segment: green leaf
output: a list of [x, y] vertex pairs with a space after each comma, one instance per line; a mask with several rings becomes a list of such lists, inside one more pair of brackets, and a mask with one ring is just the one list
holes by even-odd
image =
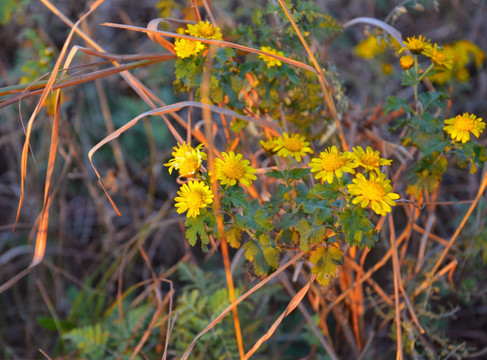
[[235, 223], [238, 227], [242, 229], [246, 227], [252, 231], [259, 232], [264, 232], [272, 230], [274, 227], [269, 219], [269, 215], [266, 210], [261, 207], [257, 200], [255, 200], [250, 203], [250, 208], [244, 210], [242, 215], [237, 214], [235, 218]]
[[352, 246], [357, 246], [361, 248], [365, 247], [372, 248], [378, 239], [378, 235], [372, 224], [368, 218], [367, 213], [364, 208], [358, 207], [344, 209], [338, 216], [338, 225], [342, 226], [342, 230], [345, 236], [345, 240]]
[[231, 186], [225, 190], [224, 196], [222, 198], [222, 202], [226, 207], [231, 208], [232, 206], [236, 208], [241, 207], [245, 209], [249, 209], [249, 202], [245, 193], [243, 189], [239, 186]]
[[423, 156], [429, 156], [436, 152], [439, 153], [445, 152], [444, 151], [449, 142], [444, 141], [442, 137], [430, 137], [430, 140], [426, 142], [422, 148]]
[[311, 169], [309, 168], [295, 168], [297, 169], [292, 169], [289, 174], [289, 178], [295, 180], [300, 180], [306, 178], [309, 174]]
[[444, 107], [444, 102], [442, 102], [438, 101], [446, 98], [448, 97], [441, 92], [434, 91], [432, 92], [423, 92], [418, 95], [419, 100], [420, 100], [423, 105], [423, 111], [427, 109], [428, 107], [433, 106], [438, 108], [439, 107]]
[[[209, 244], [209, 237], [208, 235], [216, 224], [216, 221], [213, 213], [209, 212], [204, 208], [196, 218], [190, 217], [186, 218], [185, 224], [187, 228], [186, 233], [186, 237], [191, 245], [194, 246], [197, 241], [198, 235], [201, 237], [202, 246]], [[210, 229], [207, 232], [205, 225]]]
[[216, 87], [216, 88], [211, 90], [211, 100], [216, 103], [218, 103], [222, 101], [224, 97], [224, 93], [222, 87]]
[[76, 328], [66, 333], [62, 336], [65, 339], [71, 340], [86, 358], [102, 358], [105, 352], [105, 348], [109, 338], [110, 334], [102, 328], [101, 322], [94, 325]]
[[276, 178], [277, 179], [281, 179], [286, 180], [287, 178], [286, 173], [283, 171], [273, 170], [271, 171], [266, 173], [267, 176]]
[[404, 71], [402, 74], [402, 80], [401, 85], [404, 86], [413, 86], [419, 83], [418, 78], [418, 74], [417, 74], [415, 69], [413, 68], [412, 68], [407, 71]]
[[242, 246], [245, 250], [245, 256], [248, 261], [253, 262], [256, 275], [260, 276], [269, 274], [268, 273], [272, 270], [276, 269], [279, 265], [279, 258], [280, 250], [274, 246], [274, 241], [266, 234], [262, 234], [257, 241], [255, 240], [250, 240]]
[[183, 60], [185, 59], [178, 59], [176, 62], [175, 67], [175, 71], [176, 79], [180, 80], [187, 76], [188, 74], [193, 73], [196, 69], [197, 65], [193, 62], [187, 62]]
[[311, 252], [310, 260], [314, 265], [311, 272], [317, 275], [317, 280], [321, 285], [325, 286], [329, 284], [332, 278], [336, 278], [338, 273], [338, 266], [343, 264], [343, 251], [339, 248], [333, 245], [330, 245], [326, 247], [319, 247]]
[[312, 189], [310, 190], [309, 194], [313, 196], [318, 196], [325, 199], [330, 201], [331, 202], [337, 199], [340, 195], [339, 187], [339, 183], [338, 182], [334, 182], [330, 184], [326, 182], [325, 184], [318, 183], [314, 185]]
[[273, 229], [273, 225], [272, 224], [268, 218], [268, 214], [265, 210], [261, 208], [262, 209], [257, 209], [254, 216], [254, 220], [257, 225], [259, 225], [260, 228], [265, 231], [269, 231]]
[[299, 233], [300, 237], [300, 249], [303, 251], [308, 251], [310, 242], [313, 244], [318, 244], [324, 240], [325, 240], [327, 228], [323, 225], [315, 226], [311, 226], [306, 219], [301, 219], [298, 223], [294, 228]]
[[391, 95], [387, 97], [386, 101], [386, 105], [384, 107], [384, 111], [386, 114], [393, 111], [397, 111], [401, 109], [403, 109], [405, 113], [409, 113], [411, 109], [405, 99], [400, 98], [396, 98], [396, 97]]
[[242, 230], [237, 227], [233, 226], [225, 230], [225, 237], [228, 243], [232, 248], [236, 248], [237, 249], [240, 247], [241, 243], [241, 234]]
[[[36, 319], [37, 324], [47, 330], [56, 331], [58, 330], [56, 324], [56, 323], [53, 318], [45, 316], [37, 316]], [[58, 324], [61, 328], [61, 330], [65, 332], [71, 330], [76, 327], [76, 324], [70, 321], [66, 321], [60, 320], [59, 319]]]

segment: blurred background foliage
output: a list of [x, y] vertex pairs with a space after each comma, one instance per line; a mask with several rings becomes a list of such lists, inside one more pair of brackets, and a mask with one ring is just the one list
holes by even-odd
[[[229, 304], [220, 254], [202, 253], [199, 247], [190, 248], [185, 240], [183, 221], [173, 210], [173, 199], [177, 189], [176, 179], [162, 168], [176, 142], [160, 119], [146, 119], [99, 152], [95, 162], [104, 169], [106, 187], [122, 211], [122, 216], [116, 216], [96, 180], [86, 155], [90, 148], [112, 131], [148, 108], [116, 74], [100, 81], [74, 86], [63, 94], [60, 154], [65, 161], [56, 165], [55, 200], [53, 204], [45, 263], [0, 296], [0, 357], [7, 359], [41, 359], [40, 348], [52, 358], [129, 359], [142, 336], [149, 337], [137, 359], [160, 357], [164, 351], [168, 320], [173, 322], [168, 358], [179, 357], [196, 335]], [[487, 74], [484, 55], [487, 48], [486, 1], [427, 1], [406, 3], [407, 13], [391, 13], [399, 1], [373, 0], [316, 0], [303, 9], [309, 16], [312, 5], [339, 23], [361, 16], [387, 19], [406, 36], [421, 34], [433, 39], [457, 57], [452, 71], [431, 81], [446, 93], [454, 95], [451, 114], [467, 110], [487, 119]], [[405, 335], [405, 342], [428, 358], [462, 356], [487, 344], [486, 297], [487, 234], [484, 225], [485, 205], [482, 201], [454, 250], [460, 261], [455, 274], [455, 288], [446, 280], [438, 280], [418, 307], [422, 325], [436, 337], [430, 347]], [[46, 169], [52, 109], [48, 102], [36, 122], [26, 185], [26, 204], [15, 232], [11, 232], [19, 196], [20, 157], [24, 136], [22, 125], [36, 105], [36, 98], [29, 98], [0, 110], [0, 280], [2, 284], [28, 265], [32, 251], [31, 230], [42, 205], [43, 182]], [[362, 26], [350, 30], [315, 34], [322, 46], [321, 61], [337, 77], [337, 89], [343, 89], [344, 126], [381, 111], [389, 94], [406, 97], [408, 89], [401, 88], [400, 66], [391, 48], [379, 39], [382, 35]], [[38, 0], [0, 0], [0, 88], [45, 80], [70, 29]], [[157, 16], [193, 20], [189, 2], [167, 0], [107, 1], [81, 27], [109, 52], [123, 55], [162, 50], [144, 35], [99, 25], [106, 22], [145, 26]], [[315, 334], [298, 311], [286, 319], [278, 332], [259, 351], [254, 359], [328, 359]], [[278, 282], [265, 287], [240, 306], [244, 343], [253, 344], [289, 302], [290, 294]], [[239, 37], [248, 45], [258, 47], [269, 34], [253, 32], [253, 21], [266, 19], [261, 0], [232, 1], [213, 0], [212, 5], [224, 33]], [[191, 358], [220, 359], [239, 358], [230, 316], [199, 340]], [[174, 91], [174, 68], [171, 62], [136, 69], [132, 72], [168, 104], [187, 99], [185, 94]], [[455, 168], [449, 171], [441, 188], [455, 199], [473, 199], [477, 178]], [[315, 324], [329, 331], [342, 358], [351, 358], [337, 311], [330, 317], [315, 313]], [[394, 329], [377, 325], [370, 347], [371, 358], [386, 359], [394, 355]], [[458, 204], [451, 208], [439, 208], [437, 232], [445, 238], [455, 224], [448, 224], [465, 212], [466, 204]], [[258, 280], [247, 270], [240, 252], [234, 259], [237, 294], [245, 293]], [[371, 291], [366, 316], [373, 324], [389, 324], [393, 314], [386, 313]], [[69, 0], [54, 3], [73, 22], [83, 14], [90, 2]], [[151, 280], [155, 274], [172, 281], [159, 283], [162, 308], [156, 307]], [[101, 59], [78, 53], [75, 63], [83, 70], [95, 69], [91, 64]], [[414, 254], [402, 254], [406, 274], [414, 272]], [[382, 243], [367, 260], [366, 269], [386, 251]], [[167, 318], [171, 287], [175, 290], [171, 309], [178, 311], [175, 320]], [[378, 272], [375, 281], [391, 285], [390, 273]], [[297, 41], [282, 46], [289, 53], [300, 46]], [[337, 298], [336, 288], [320, 294], [330, 299]], [[412, 292], [419, 283], [406, 281], [407, 290]], [[314, 90], [310, 88], [309, 105], [311, 111]]]

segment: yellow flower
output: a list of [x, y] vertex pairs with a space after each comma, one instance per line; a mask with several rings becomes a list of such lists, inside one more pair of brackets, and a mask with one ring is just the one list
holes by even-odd
[[200, 181], [190, 181], [186, 184], [183, 184], [180, 189], [177, 193], [179, 196], [175, 198], [177, 211], [180, 214], [187, 211], [187, 217], [191, 217], [196, 218], [200, 213], [200, 209], [205, 208], [212, 203], [214, 196], [210, 189], [204, 182]]
[[274, 153], [274, 150], [277, 144], [276, 143], [277, 137], [273, 137], [266, 141], [262, 140], [260, 140], [260, 144], [267, 154], [271, 154]]
[[425, 48], [422, 52], [422, 54], [430, 58], [430, 59], [436, 66], [445, 67], [450, 70], [451, 68], [452, 70], [453, 64], [452, 59], [448, 58], [445, 53], [442, 49], [438, 49], [437, 44], [434, 44], [434, 46], [429, 46]]
[[449, 134], [453, 140], [460, 141], [465, 144], [470, 138], [470, 132], [478, 138], [484, 129], [486, 125], [482, 120], [482, 118], [478, 118], [473, 114], [463, 113], [463, 115], [458, 115], [454, 118], [446, 119], [445, 122], [446, 126], [443, 127], [443, 130]]
[[457, 70], [455, 74], [456, 79], [461, 82], [466, 82], [469, 80], [470, 76], [470, 74], [467, 68], [463, 67], [458, 69]]
[[220, 182], [221, 185], [234, 185], [238, 182], [246, 186], [251, 186], [253, 180], [258, 179], [254, 174], [258, 171], [249, 165], [250, 161], [242, 158], [244, 157], [240, 154], [235, 155], [234, 151], [230, 151], [229, 153], [222, 152], [223, 160], [218, 157], [215, 161], [215, 167], [216, 177]]
[[187, 25], [188, 29], [187, 28], [186, 33], [192, 36], [202, 38], [209, 39], [222, 40], [222, 34], [220, 28], [214, 26], [207, 20], [206, 22], [200, 21], [196, 25], [189, 24]]
[[402, 69], [407, 70], [411, 68], [414, 64], [414, 59], [412, 56], [408, 55], [405, 55], [401, 57], [399, 61], [400, 61], [400, 65]]
[[334, 174], [338, 178], [342, 177], [344, 172], [346, 172], [354, 174], [356, 172], [352, 169], [359, 165], [353, 161], [350, 152], [343, 152], [345, 153], [338, 152], [337, 146], [332, 146], [319, 154], [319, 158], [312, 158], [309, 167], [311, 168], [311, 172], [318, 172], [313, 176], [318, 180], [321, 178], [331, 184], [334, 179]]
[[311, 144], [305, 140], [305, 137], [299, 134], [292, 134], [288, 135], [285, 131], [282, 137], [278, 137], [275, 141], [275, 146], [273, 150], [278, 156], [287, 157], [294, 157], [297, 161], [301, 161], [301, 157], [306, 155], [306, 153], [313, 153], [312, 149], [307, 145]]
[[401, 48], [399, 52], [400, 54], [403, 50], [407, 49], [412, 52], [411, 53], [415, 54], [419, 54], [426, 48], [430, 46], [430, 39], [426, 40], [425, 36], [419, 35], [418, 39], [414, 36], [412, 37], [408, 37], [406, 41], [405, 42], [406, 47]]
[[184, 58], [192, 56], [197, 55], [203, 50], [205, 49], [205, 45], [199, 41], [190, 40], [181, 38], [175, 39], [175, 45], [174, 49], [178, 58]]
[[374, 171], [379, 175], [380, 171], [379, 167], [385, 165], [391, 165], [392, 160], [385, 159], [380, 157], [380, 151], [374, 151], [369, 145], [366, 149], [366, 152], [361, 146], [353, 147], [353, 153], [351, 153], [351, 157], [358, 165], [363, 167], [366, 171]]
[[392, 189], [389, 179], [385, 179], [385, 174], [381, 173], [377, 174], [372, 171], [368, 180], [363, 174], [359, 173], [356, 176], [352, 181], [352, 184], [346, 185], [350, 194], [355, 196], [351, 203], [356, 204], [360, 203], [360, 206], [364, 208], [369, 206], [379, 215], [385, 215], [393, 209], [390, 208], [396, 204], [394, 200], [400, 197], [398, 194], [390, 192]]
[[204, 146], [201, 144], [194, 148], [189, 144], [183, 142], [182, 145], [178, 143], [178, 147], [173, 147], [174, 151], [172, 153], [173, 158], [169, 162], [163, 165], [169, 167], [168, 171], [171, 175], [173, 169], [177, 169], [181, 177], [190, 177], [196, 175], [199, 171], [201, 166], [202, 160], [206, 160], [207, 156], [206, 153], [199, 151]]
[[371, 59], [385, 50], [385, 46], [381, 44], [385, 44], [385, 41], [380, 43], [378, 38], [374, 35], [370, 35], [365, 39], [361, 41], [355, 46], [354, 51], [356, 55], [364, 59]]
[[[259, 54], [259, 58], [265, 61], [266, 62], [268, 67], [277, 66], [281, 66], [282, 64], [280, 60], [263, 54]], [[261, 50], [275, 55], [284, 56], [284, 54], [282, 51], [278, 51], [267, 46], [261, 46]]]

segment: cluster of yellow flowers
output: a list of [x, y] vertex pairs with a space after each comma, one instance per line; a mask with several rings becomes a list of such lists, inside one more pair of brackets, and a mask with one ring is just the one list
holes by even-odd
[[[222, 34], [220, 28], [213, 26], [208, 20], [205, 22], [200, 20], [196, 25], [188, 24], [186, 29], [182, 28], [178, 29], [178, 33], [183, 34], [187, 34], [195, 37], [207, 39], [222, 40]], [[180, 38], [175, 39], [175, 45], [174, 49], [178, 58], [184, 58], [192, 56], [198, 55], [208, 47], [205, 44], [199, 41]]]
[[354, 51], [356, 55], [364, 59], [372, 59], [385, 52], [388, 47], [394, 49], [399, 49], [400, 47], [399, 43], [395, 39], [391, 37], [386, 38], [380, 38], [375, 35], [369, 35], [368, 37], [361, 41], [355, 46]]
[[[187, 217], [196, 217], [200, 214], [200, 210], [205, 208], [213, 202], [214, 195], [208, 185], [200, 179], [200, 175], [202, 160], [207, 160], [207, 155], [199, 149], [203, 147], [202, 143], [195, 148], [185, 142], [173, 148], [172, 159], [164, 165], [169, 167], [169, 174], [174, 169], [179, 170], [179, 177], [194, 178], [194, 180], [190, 180], [187, 184], [183, 184], [177, 193], [179, 196], [175, 198], [177, 211], [179, 213], [183, 213], [187, 211]], [[252, 182], [258, 178], [254, 174], [258, 171], [250, 165], [250, 161], [243, 158], [242, 154], [235, 154], [232, 150], [228, 153], [222, 152], [222, 159], [219, 158], [215, 160], [215, 175], [222, 186], [227, 185], [231, 186], [237, 183], [246, 186], [251, 186]]]
[[[421, 35], [418, 36], [408, 37], [405, 43], [406, 46], [401, 48], [398, 53], [402, 53], [406, 49], [416, 56], [421, 54], [429, 58], [437, 70], [451, 69], [453, 65], [453, 61], [436, 43], [432, 45], [430, 40]], [[413, 66], [415, 60], [409, 55], [404, 55], [400, 60], [400, 64], [403, 69], [407, 70]]]
[[467, 40], [460, 40], [450, 44], [444, 45], [444, 52], [447, 57], [453, 60], [453, 67], [447, 71], [435, 74], [429, 78], [431, 81], [440, 85], [445, 83], [451, 79], [455, 79], [461, 82], [467, 82], [471, 76], [468, 68], [472, 62], [477, 69], [481, 68], [486, 59], [486, 55], [484, 51], [480, 49], [477, 45]]
[[[380, 167], [384, 165], [390, 165], [393, 160], [381, 159], [379, 151], [374, 151], [370, 146], [365, 150], [359, 146], [353, 148], [353, 152], [340, 152], [335, 145], [322, 151], [317, 158], [312, 158], [308, 166], [316, 179], [325, 181], [331, 184], [335, 178], [342, 178], [344, 173], [355, 174], [355, 168], [362, 167], [365, 174], [359, 173], [347, 187], [350, 194], [355, 196], [352, 202], [365, 208], [369, 206], [379, 215], [386, 215], [395, 204], [394, 200], [399, 198], [398, 194], [391, 192], [390, 180], [385, 178], [385, 174], [380, 172]], [[303, 135], [284, 133], [282, 137], [272, 138], [266, 141], [261, 141], [262, 147], [269, 153], [275, 153], [279, 156], [292, 157], [299, 161], [308, 153], [314, 153]], [[368, 173], [368, 178], [363, 175]]]
[[[390, 182], [380, 170], [381, 166], [390, 165], [392, 160], [380, 158], [380, 153], [369, 147], [365, 150], [359, 146], [353, 148], [353, 152], [339, 152], [336, 146], [332, 146], [320, 153], [319, 157], [311, 159], [309, 166], [316, 179], [326, 181], [331, 184], [335, 178], [341, 178], [345, 172], [355, 174], [355, 168], [362, 167], [365, 174], [359, 173], [347, 187], [350, 194], [354, 196], [353, 203], [360, 204], [363, 208], [370, 206], [377, 214], [386, 215], [395, 204], [394, 200], [399, 198], [398, 194], [391, 192], [392, 188]], [[174, 168], [178, 170], [181, 177], [192, 177], [193, 179], [182, 185], [175, 200], [178, 213], [183, 213], [187, 211], [187, 217], [197, 217], [201, 211], [212, 203], [214, 195], [208, 185], [201, 179], [200, 174], [202, 160], [206, 160], [207, 156], [201, 150], [202, 144], [194, 148], [190, 144], [183, 143], [174, 148], [172, 159], [164, 165], [169, 167], [170, 174]], [[243, 159], [242, 155], [231, 152], [222, 152], [222, 157], [215, 160], [215, 176], [221, 186], [232, 186], [238, 184], [249, 187], [257, 178], [255, 174], [257, 170], [251, 166], [249, 160]], [[309, 153], [313, 153], [309, 143], [301, 134], [290, 134], [284, 133], [283, 136], [260, 142], [269, 153], [275, 153], [279, 156], [295, 158], [298, 162]]]
[[[372, 34], [357, 44], [354, 49], [355, 54], [360, 57], [367, 60], [375, 58], [380, 56], [385, 53], [388, 48], [392, 49], [396, 51], [400, 49], [400, 45], [394, 38], [390, 37], [385, 38], [376, 36]], [[391, 75], [394, 71], [393, 66], [389, 62], [382, 60], [381, 68], [382, 72], [387, 75]]]
[[[282, 62], [280, 60], [264, 54], [259, 54], [259, 58], [265, 61], [266, 62], [268, 67], [278, 66], [282, 66]], [[261, 50], [268, 53], [275, 55], [282, 56], [284, 56], [284, 53], [282, 51], [278, 51], [268, 46], [261, 46]]]

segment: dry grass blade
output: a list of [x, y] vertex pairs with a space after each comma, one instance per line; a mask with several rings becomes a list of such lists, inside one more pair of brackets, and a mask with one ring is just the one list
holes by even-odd
[[[207, 141], [209, 169], [210, 183], [213, 194], [218, 194], [218, 181], [214, 174], [216, 173], [214, 160], [215, 155], [214, 150], [215, 150], [212, 131], [213, 127], [212, 114], [209, 106], [210, 102], [210, 78], [212, 63], [206, 62], [206, 70], [203, 75], [201, 89], [202, 101], [205, 105], [202, 109], [205, 130], [205, 134]], [[218, 234], [223, 259], [225, 274], [229, 292], [230, 302], [235, 304], [236, 298], [233, 280], [230, 265], [230, 259], [227, 242], [224, 233], [224, 220], [220, 205], [220, 197], [216, 195], [213, 201], [213, 208], [217, 224]], [[238, 312], [237, 305], [234, 305], [232, 309], [234, 324], [240, 359], [243, 359], [245, 355]], [[214, 52], [215, 48], [209, 50]]]
[[429, 278], [432, 279], [435, 274], [438, 270], [449, 251], [462, 230], [466, 224], [468, 219], [477, 205], [484, 192], [487, 185], [487, 171], [485, 171], [482, 181], [475, 198], [464, 217], [452, 236], [450, 240], [440, 256], [432, 270], [431, 270]]
[[[55, 90], [69, 87], [98, 79], [99, 78], [104, 77], [140, 67], [174, 59], [176, 56], [169, 54], [159, 54], [155, 55], [147, 54], [148, 60], [137, 61], [133, 63], [105, 69], [94, 71], [88, 74], [81, 75], [73, 78], [65, 77], [56, 82], [52, 87], [51, 90]], [[24, 92], [0, 102], [0, 109], [26, 98], [40, 94], [44, 91], [46, 84], [45, 82], [39, 82], [28, 86], [30, 90], [24, 91], [26, 86], [20, 86], [10, 87], [8, 91], [0, 95]], [[75, 46], [74, 48], [85, 52], [84, 48]], [[94, 66], [105, 64], [105, 62], [92, 64]], [[74, 69], [70, 68], [68, 69], [60, 69], [60, 71]]]
[[[84, 20], [104, 2], [104, 0], [97, 0], [91, 5], [89, 10], [75, 23], [68, 36], [65, 42], [52, 72], [37, 104], [27, 124], [26, 135], [21, 157], [21, 176], [20, 195], [15, 222], [13, 227], [14, 229], [19, 219], [21, 209], [23, 204], [25, 193], [24, 194], [25, 181], [27, 174], [27, 164], [30, 140], [33, 124], [51, 90], [56, 78], [57, 72], [61, 65], [76, 29], [80, 23]], [[49, 194], [53, 169], [57, 150], [58, 135], [59, 117], [59, 106], [56, 106], [56, 113], [51, 136], [51, 143], [48, 164], [48, 169], [46, 174], [44, 200], [43, 208], [40, 215], [37, 234], [35, 242], [35, 248], [34, 255], [29, 268], [33, 268], [41, 262], [44, 256], [47, 239], [47, 232], [49, 216], [50, 198]], [[0, 287], [0, 294], [16, 282], [10, 281]], [[56, 95], [56, 104], [59, 105], [59, 89]], [[19, 274], [26, 274], [30, 271], [25, 271]], [[15, 281], [22, 277], [16, 276]]]
[[314, 66], [321, 86], [324, 98], [335, 124], [335, 125], [343, 148], [346, 152], [349, 148], [344, 136], [337, 110], [331, 95], [331, 88], [326, 79], [324, 75], [321, 67], [312, 52], [290, 13], [288, 8], [283, 0], [278, 0], [288, 19], [292, 25], [294, 30], [299, 38]]
[[233, 307], [239, 304], [243, 301], [248, 297], [271, 281], [286, 269], [293, 264], [298, 260], [306, 254], [304, 252], [300, 252], [279, 268], [272, 274], [237, 299], [235, 303], [229, 306], [214, 320], [201, 331], [195, 338], [190, 345], [181, 358], [181, 360], [187, 360], [192, 350], [199, 338], [205, 334], [213, 328], [217, 324], [231, 311]]
[[209, 39], [200, 38], [158, 30], [151, 30], [147, 28], [121, 24], [111, 23], [105, 23], [101, 25], [141, 32], [148, 34], [151, 34], [165, 36], [173, 38], [181, 38], [191, 40], [197, 40], [200, 42], [221, 47], [227, 47], [251, 53], [260, 54], [265, 55], [280, 60], [280, 61], [288, 64], [317, 74], [316, 69], [302, 62], [294, 60], [290, 58], [278, 55], [242, 45], [229, 42]]
[[394, 289], [395, 314], [396, 332], [397, 347], [396, 360], [402, 360], [404, 357], [403, 353], [402, 336], [402, 327], [400, 309], [399, 289], [400, 277], [400, 271], [398, 254], [397, 249], [397, 243], [394, 229], [394, 225], [392, 215], [389, 217], [390, 243], [392, 252], [393, 262]]
[[317, 275], [312, 275], [310, 280], [291, 300], [285, 310], [275, 321], [269, 329], [265, 335], [263, 335], [245, 355], [245, 360], [249, 359], [260, 347], [262, 344], [270, 338], [284, 318], [292, 312], [299, 305], [311, 286]]

